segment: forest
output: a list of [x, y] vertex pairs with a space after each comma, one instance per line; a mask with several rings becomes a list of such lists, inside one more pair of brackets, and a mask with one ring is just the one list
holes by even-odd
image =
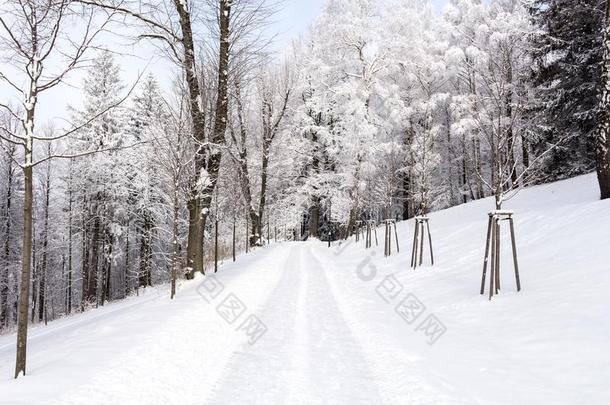
[[[280, 53], [273, 51], [270, 27], [282, 2], [267, 0], [3, 0], [0, 13], [0, 333], [18, 333], [16, 377], [25, 371], [27, 328], [135, 295], [152, 286], [167, 285], [167, 296], [175, 297], [178, 282], [218, 270], [216, 264], [275, 241], [338, 240], [351, 236], [363, 221], [404, 220], [492, 196], [498, 211], [525, 187], [597, 172], [601, 199], [610, 198], [610, 40], [608, 4], [595, 0], [451, 0], [439, 11], [427, 0], [330, 0], [308, 31]], [[150, 43], [171, 67], [172, 82], [162, 82], [143, 67], [136, 81], [124, 78], [118, 50], [106, 45], [109, 31], [128, 41]], [[62, 120], [50, 120], [37, 114], [40, 104], [55, 102], [44, 95], [67, 83], [78, 88], [81, 98], [66, 106]]]

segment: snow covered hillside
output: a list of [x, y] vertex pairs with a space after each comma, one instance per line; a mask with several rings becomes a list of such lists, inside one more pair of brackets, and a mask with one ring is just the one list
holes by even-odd
[[[522, 292], [516, 292], [508, 240], [502, 242], [502, 292], [491, 300], [479, 294], [487, 217], [494, 201], [486, 199], [431, 214], [430, 218], [436, 265], [409, 269], [413, 221], [399, 223], [400, 253], [384, 259], [382, 245], [365, 251], [363, 241], [328, 245], [317, 241], [274, 244], [221, 267], [218, 275], [183, 283], [174, 302], [164, 286], [146, 294], [30, 330], [27, 377], [13, 380], [15, 335], [0, 336], [0, 404], [54, 403], [59, 404], [185, 404], [442, 404], [610, 404], [610, 201], [599, 201], [595, 176], [590, 175], [525, 190], [505, 205], [515, 213]], [[399, 305], [419, 302], [426, 309], [407, 311]]]

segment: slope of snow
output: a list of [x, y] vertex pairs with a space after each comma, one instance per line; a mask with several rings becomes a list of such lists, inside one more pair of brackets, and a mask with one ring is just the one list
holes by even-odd
[[[522, 290], [516, 292], [508, 239], [503, 239], [501, 293], [490, 301], [479, 293], [487, 215], [494, 205], [489, 198], [429, 215], [437, 264], [413, 270], [409, 268], [413, 221], [398, 223], [401, 252], [384, 259], [382, 245], [365, 251], [363, 242], [335, 243], [330, 249], [320, 241], [275, 244], [222, 266], [217, 277], [202, 278], [182, 284], [176, 300], [170, 301], [165, 288], [31, 330], [28, 357], [28, 377], [11, 380], [14, 363], [14, 335], [0, 337], [0, 404], [56, 403], [61, 404], [145, 403], [268, 404], [419, 404], [610, 403], [610, 201], [599, 201], [595, 177], [590, 175], [525, 190], [504, 206], [514, 211]], [[248, 335], [243, 324], [247, 319], [260, 319], [267, 328], [265, 334]], [[233, 312], [227, 310], [225, 298], [238, 298]]]

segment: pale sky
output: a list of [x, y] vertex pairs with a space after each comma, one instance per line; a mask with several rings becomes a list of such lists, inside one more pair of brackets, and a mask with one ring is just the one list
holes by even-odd
[[[285, 6], [274, 18], [273, 30], [277, 32], [276, 42], [274, 46], [278, 53], [283, 51], [290, 44], [291, 40], [306, 33], [308, 29], [322, 10], [328, 0], [285, 0]], [[137, 46], [124, 48], [121, 51], [127, 54], [133, 54], [139, 56], [125, 56], [116, 59], [121, 66], [122, 78], [125, 84], [133, 83], [141, 71], [152, 72], [166, 89], [174, 76], [170, 64], [157, 55], [153, 48], [144, 44], [138, 44]], [[66, 108], [68, 104], [80, 108], [81, 93], [79, 88], [82, 80], [83, 70], [72, 74], [68, 79], [69, 85], [63, 85], [49, 91], [40, 98], [38, 112], [40, 119], [39, 124], [57, 117], [66, 117]], [[433, 0], [433, 3], [439, 11], [448, 0]]]
[[[327, 0], [285, 0], [285, 7], [273, 18], [274, 24], [272, 30], [278, 33], [274, 47], [278, 53], [282, 51], [290, 44], [292, 39], [306, 33], [308, 28], [315, 20], [323, 8]], [[173, 77], [172, 66], [155, 52], [151, 46], [141, 43], [136, 46], [130, 47], [121, 47], [120, 52], [138, 56], [130, 56], [118, 57], [117, 61], [121, 67], [121, 75], [125, 85], [132, 83], [137, 79], [138, 74], [144, 71], [153, 73], [161, 83], [163, 87], [168, 87]], [[66, 105], [71, 105], [77, 108], [81, 107], [81, 94], [80, 87], [84, 71], [78, 71], [71, 74], [68, 80], [69, 85], [61, 85], [43, 94], [39, 101], [38, 108], [39, 124], [57, 117], [66, 117]]]

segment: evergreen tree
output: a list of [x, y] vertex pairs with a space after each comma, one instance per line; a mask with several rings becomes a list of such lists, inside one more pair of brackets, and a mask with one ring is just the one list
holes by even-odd
[[155, 178], [159, 172], [159, 163], [155, 156], [154, 139], [162, 135], [158, 133], [162, 122], [168, 118], [156, 79], [150, 73], [144, 81], [140, 93], [135, 97], [128, 132], [134, 143], [145, 142], [142, 146], [135, 149], [125, 151], [122, 155], [127, 158], [125, 176], [129, 181], [128, 199], [131, 201], [125, 214], [130, 217], [122, 222], [127, 225], [134, 222], [136, 229], [136, 240], [139, 245], [139, 252], [137, 277], [139, 286], [144, 287], [152, 285], [153, 254], [153, 244], [154, 230], [159, 223], [155, 217], [155, 206], [160, 202], [159, 188]]
[[531, 103], [528, 109], [529, 124], [534, 150], [543, 150], [554, 144], [561, 143], [547, 155], [542, 163], [543, 181], [565, 178], [591, 171], [594, 167], [595, 139], [599, 103], [598, 99], [601, 83], [602, 39], [605, 2], [597, 0], [536, 0], [531, 11], [534, 22], [538, 29], [532, 40], [533, 57], [535, 62], [532, 77], [534, 92], [530, 97]]
[[120, 77], [120, 68], [109, 51], [103, 51], [94, 60], [83, 83], [84, 97], [84, 117], [97, 116], [92, 122], [83, 129], [77, 146], [78, 150], [97, 150], [101, 152], [76, 160], [75, 171], [78, 194], [77, 199], [81, 205], [82, 275], [82, 304], [93, 303], [102, 303], [110, 298], [113, 259], [117, 252], [114, 251], [121, 225], [115, 221], [117, 211], [125, 194], [126, 179], [117, 172], [118, 158], [116, 151], [103, 151], [125, 145], [124, 130], [125, 113], [123, 109], [116, 109], [99, 114], [112, 105], [119, 104], [123, 87]]

